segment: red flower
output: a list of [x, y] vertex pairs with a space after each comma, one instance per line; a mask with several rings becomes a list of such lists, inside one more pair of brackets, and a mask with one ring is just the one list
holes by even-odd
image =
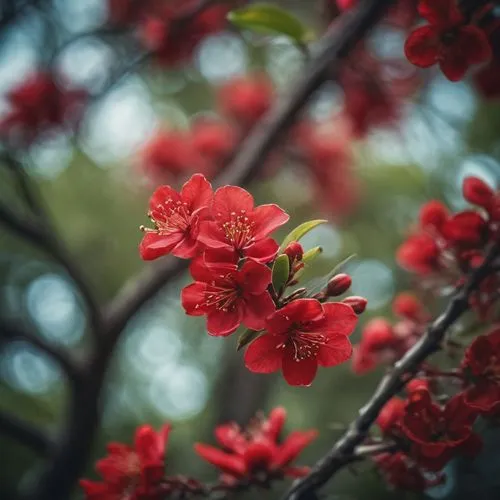
[[198, 253], [199, 247], [198, 237], [200, 223], [209, 217], [209, 207], [213, 195], [210, 183], [200, 174], [195, 174], [183, 186], [179, 194], [171, 186], [161, 186], [153, 194], [150, 200], [148, 215], [155, 224], [155, 229], [144, 228], [145, 234], [139, 248], [141, 256], [144, 260], [152, 260], [170, 253], [181, 258], [192, 258]]
[[405, 412], [405, 407], [406, 403], [403, 399], [396, 397], [392, 397], [385, 405], [380, 412], [377, 418], [376, 422], [383, 434], [389, 434], [399, 427], [401, 419]]
[[487, 413], [491, 411], [496, 407], [500, 407], [500, 329], [498, 328], [486, 335], [480, 336], [474, 340], [465, 353], [461, 368], [466, 381], [466, 389], [464, 392], [464, 400], [467, 405], [477, 411], [483, 413]]
[[402, 430], [404, 434], [411, 442], [411, 455], [420, 465], [432, 471], [439, 471], [445, 466], [447, 462], [459, 454], [474, 455], [479, 452], [481, 445], [480, 438], [471, 430], [475, 415], [465, 404], [461, 395], [453, 397], [443, 408], [432, 402], [429, 392], [424, 389], [410, 393], [405, 414], [402, 420]]
[[254, 419], [247, 428], [243, 430], [235, 423], [225, 424], [217, 427], [215, 433], [217, 440], [224, 450], [219, 449], [206, 444], [196, 443], [195, 448], [196, 452], [205, 460], [219, 468], [222, 472], [224, 481], [233, 484], [244, 479], [267, 485], [270, 480], [280, 478], [284, 476], [299, 477], [307, 474], [309, 468], [301, 467], [294, 467], [290, 465], [299, 455], [306, 446], [317, 437], [317, 430], [291, 432], [283, 442], [279, 443], [279, 438], [286, 416], [285, 409], [277, 408], [271, 411], [268, 420], [262, 417]]
[[458, 8], [455, 0], [420, 0], [419, 7], [419, 12], [430, 24], [416, 29], [410, 35], [405, 44], [405, 51], [407, 59], [417, 66], [426, 68], [438, 63], [445, 76], [452, 81], [458, 81], [463, 77], [470, 65], [482, 63], [491, 58], [491, 48], [486, 35], [481, 29], [475, 26], [465, 24], [465, 20]]
[[427, 314], [421, 302], [411, 293], [400, 293], [395, 298], [392, 305], [393, 312], [397, 315], [410, 320], [418, 322], [427, 319]]
[[430, 486], [429, 482], [426, 478], [422, 469], [408, 456], [401, 452], [393, 453], [384, 453], [376, 456], [374, 460], [379, 470], [387, 483], [395, 488], [408, 491], [422, 491]]
[[246, 260], [241, 268], [234, 262], [209, 262], [207, 259], [212, 253], [208, 252], [203, 256], [195, 259], [190, 266], [190, 271], [196, 282], [182, 289], [182, 304], [187, 314], [195, 316], [206, 315], [208, 333], [215, 336], [227, 336], [234, 332], [242, 322], [246, 327], [256, 330], [263, 329], [265, 318], [274, 312], [275, 306], [267, 290], [271, 282], [271, 270], [266, 266], [252, 260]]
[[348, 337], [353, 331], [358, 319], [350, 306], [339, 303], [330, 303], [322, 304], [314, 299], [298, 299], [278, 310], [267, 319], [265, 327], [268, 333], [256, 339], [248, 348], [245, 354], [245, 364], [251, 371], [259, 373], [270, 373], [282, 369], [286, 381], [291, 385], [310, 385], [315, 377], [319, 365], [328, 367], [337, 365], [352, 357], [352, 347]]
[[273, 259], [278, 250], [278, 244], [272, 239], [267, 236], [288, 221], [289, 217], [280, 207], [274, 204], [270, 204], [254, 207], [254, 200], [251, 194], [238, 186], [225, 186], [218, 189], [215, 193], [211, 211], [214, 221], [206, 221], [201, 224], [199, 240], [209, 248], [220, 249], [230, 249], [234, 251], [241, 257], [249, 257], [259, 262], [268, 262]]
[[56, 128], [75, 121], [79, 118], [86, 95], [84, 90], [68, 90], [63, 81], [57, 81], [54, 75], [46, 72], [35, 72], [29, 76], [21, 83], [7, 94], [7, 99], [10, 109], [0, 122], [0, 134], [16, 145], [28, 145], [36, 139], [37, 135], [43, 132], [48, 128]]
[[158, 432], [148, 425], [143, 425], [136, 429], [134, 448], [120, 443], [110, 443], [107, 448], [109, 455], [96, 463], [96, 468], [105, 481], [99, 483], [87, 480], [81, 480], [80, 484], [84, 491], [87, 499], [92, 500], [116, 500], [126, 498], [132, 500], [160, 500], [160, 483], [164, 475], [164, 464], [165, 452], [170, 426], [166, 425]]
[[442, 227], [449, 218], [448, 209], [440, 202], [436, 200], [431, 200], [423, 205], [420, 210], [419, 216], [420, 220], [420, 225], [423, 229], [440, 232]]
[[399, 264], [406, 269], [421, 274], [428, 274], [433, 271], [439, 266], [438, 261], [440, 254], [440, 249], [430, 234], [422, 233], [410, 236], [398, 249], [396, 257]]

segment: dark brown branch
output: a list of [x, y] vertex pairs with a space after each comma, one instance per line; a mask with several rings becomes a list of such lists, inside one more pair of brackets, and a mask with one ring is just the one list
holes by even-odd
[[46, 354], [58, 363], [71, 380], [76, 380], [80, 375], [80, 371], [79, 362], [71, 356], [67, 349], [62, 349], [48, 342], [43, 338], [25, 329], [16, 322], [2, 318], [0, 321], [0, 336], [10, 341], [15, 340], [24, 340]]
[[392, 371], [382, 379], [374, 394], [364, 407], [360, 409], [359, 415], [351, 424], [346, 432], [335, 444], [328, 454], [316, 463], [310, 474], [304, 478], [296, 482], [285, 496], [284, 500], [302, 500], [308, 497], [310, 492], [314, 492], [320, 488], [339, 470], [352, 461], [353, 452], [366, 438], [371, 427], [376, 420], [384, 405], [403, 388], [408, 381], [418, 370], [420, 365], [432, 354], [440, 349], [443, 340], [449, 328], [468, 310], [470, 296], [477, 290], [483, 279], [490, 274], [492, 265], [500, 253], [498, 246], [494, 245], [490, 250], [483, 264], [471, 274], [466, 284], [456, 292], [445, 310], [428, 328], [424, 336], [405, 355], [401, 360], [396, 363]]
[[53, 444], [47, 436], [31, 426], [27, 423], [15, 416], [0, 412], [0, 433], [1, 433], [19, 442], [38, 453], [45, 454], [53, 447]]

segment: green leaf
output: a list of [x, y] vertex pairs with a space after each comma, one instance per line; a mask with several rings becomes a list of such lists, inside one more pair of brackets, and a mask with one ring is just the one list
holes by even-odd
[[286, 236], [281, 245], [280, 250], [281, 252], [285, 249], [287, 245], [293, 241], [298, 241], [305, 235], [317, 226], [329, 222], [326, 220], [313, 220], [304, 223], [300, 225], [294, 229]]
[[284, 9], [272, 4], [264, 3], [254, 3], [249, 6], [234, 10], [229, 13], [227, 17], [230, 22], [239, 28], [246, 29], [267, 34], [277, 34], [286, 35], [297, 43], [302, 45], [314, 39], [312, 31], [305, 26], [298, 18]]
[[288, 255], [282, 254], [277, 257], [274, 263], [272, 271], [272, 281], [273, 287], [276, 293], [281, 293], [280, 292], [286, 283], [289, 277], [290, 269], [290, 265]]
[[308, 264], [318, 257], [323, 251], [322, 247], [318, 246], [317, 246], [305, 252], [303, 255], [302, 261], [306, 264]]
[[237, 351], [241, 350], [241, 349], [247, 345], [259, 336], [262, 332], [263, 331], [258, 331], [247, 329], [239, 336], [237, 344]]

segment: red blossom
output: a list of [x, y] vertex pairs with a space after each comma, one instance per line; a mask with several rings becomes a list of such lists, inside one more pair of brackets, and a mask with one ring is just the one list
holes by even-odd
[[316, 375], [318, 365], [329, 367], [345, 362], [352, 356], [352, 347], [348, 337], [354, 330], [357, 318], [351, 307], [341, 303], [321, 303], [314, 299], [298, 299], [288, 304], [268, 318], [265, 325], [267, 332], [250, 344], [245, 354], [245, 365], [252, 371], [258, 373], [271, 373], [282, 369], [284, 377], [290, 385], [307, 386], [311, 384]]
[[385, 453], [377, 455], [374, 459], [378, 469], [388, 484], [397, 489], [408, 491], [415, 491], [419, 492], [425, 490], [430, 486], [429, 482], [426, 478], [427, 473], [420, 468], [416, 462], [402, 452], [395, 453]]
[[487, 61], [491, 56], [491, 47], [484, 31], [478, 27], [470, 24], [465, 24], [465, 20], [458, 8], [455, 0], [420, 0], [419, 7], [419, 12], [430, 24], [415, 29], [409, 36], [405, 45], [406, 58], [416, 66], [426, 68], [438, 63], [445, 76], [452, 81], [457, 81], [463, 78], [469, 66]]
[[405, 407], [406, 403], [402, 398], [394, 397], [387, 402], [378, 415], [376, 422], [383, 434], [387, 435], [392, 433], [399, 428], [400, 422], [405, 412]]
[[266, 266], [252, 260], [246, 260], [243, 265], [239, 268], [235, 260], [231, 262], [226, 260], [229, 256], [223, 251], [207, 252], [192, 262], [190, 270], [195, 282], [182, 290], [181, 298], [183, 307], [188, 315], [196, 316], [207, 315], [207, 333], [216, 336], [227, 336], [234, 332], [242, 322], [247, 327], [254, 330], [263, 329], [265, 318], [274, 312], [275, 306], [267, 289], [271, 282], [271, 270]]
[[148, 425], [144, 425], [137, 428], [133, 447], [119, 443], [111, 443], [107, 446], [108, 456], [96, 462], [96, 469], [103, 478], [104, 482], [95, 482], [83, 479], [79, 482], [88, 500], [117, 500], [125, 498], [132, 500], [161, 500], [161, 488], [160, 483], [164, 475], [164, 468], [165, 452], [170, 426], [166, 425], [158, 432]]
[[427, 319], [427, 314], [422, 303], [413, 294], [404, 292], [397, 295], [394, 300], [392, 306], [393, 312], [397, 315], [410, 320], [418, 322]]
[[486, 335], [480, 336], [474, 340], [465, 353], [461, 368], [465, 381], [465, 386], [464, 397], [465, 403], [476, 411], [482, 413], [488, 413], [496, 409], [500, 408], [500, 329], [498, 328]]
[[401, 422], [402, 433], [411, 441], [411, 450], [410, 455], [422, 466], [431, 471], [439, 471], [445, 466], [447, 462], [456, 456], [462, 454], [473, 456], [479, 452], [481, 447], [481, 439], [471, 430], [475, 415], [465, 403], [462, 396], [458, 395], [449, 400], [444, 408], [432, 402], [430, 393], [424, 389], [410, 393], [408, 400], [408, 404]]
[[181, 258], [192, 258], [199, 252], [200, 246], [198, 240], [200, 223], [209, 217], [209, 206], [212, 200], [213, 192], [210, 184], [202, 174], [195, 174], [183, 186], [179, 193], [169, 186], [161, 186], [153, 194], [150, 200], [148, 216], [154, 221], [155, 229], [144, 228], [145, 234], [139, 246], [141, 257], [145, 260], [152, 260], [170, 253]]
[[398, 249], [396, 256], [398, 263], [405, 269], [421, 274], [428, 274], [436, 270], [439, 266], [438, 260], [440, 255], [440, 251], [438, 246], [434, 239], [431, 235], [424, 233], [411, 235]]
[[441, 231], [441, 229], [449, 217], [449, 211], [442, 203], [436, 200], [431, 200], [423, 205], [420, 210], [419, 216], [420, 222], [420, 226], [424, 229], [432, 231]]
[[286, 418], [286, 411], [281, 408], [274, 408], [267, 419], [262, 416], [255, 418], [246, 429], [242, 429], [235, 423], [224, 424], [216, 428], [215, 435], [222, 449], [199, 443], [195, 444], [195, 450], [202, 458], [220, 469], [224, 482], [232, 484], [245, 480], [259, 484], [267, 485], [271, 480], [288, 476], [296, 478], [307, 475], [309, 468], [292, 466], [292, 462], [297, 458], [305, 447], [317, 437], [317, 430], [291, 432], [281, 443], [279, 438]]
[[68, 124], [72, 124], [79, 119], [87, 93], [82, 90], [69, 90], [64, 81], [60, 81], [52, 74], [42, 71], [31, 74], [7, 94], [8, 112], [0, 119], [0, 135], [15, 145], [29, 145], [42, 133], [48, 129], [61, 128]]
[[268, 235], [287, 222], [289, 217], [280, 207], [274, 204], [261, 205], [255, 208], [253, 196], [242, 188], [235, 186], [225, 186], [216, 190], [211, 208], [211, 213], [214, 220], [203, 222], [200, 227], [199, 240], [209, 248], [233, 250], [239, 257], [248, 257], [260, 262], [268, 262], [273, 259], [278, 250], [278, 244]]

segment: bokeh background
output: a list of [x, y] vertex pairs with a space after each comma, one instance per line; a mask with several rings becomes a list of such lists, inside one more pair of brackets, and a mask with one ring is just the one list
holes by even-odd
[[[77, 135], [61, 132], [44, 138], [22, 153], [22, 161], [39, 188], [58, 232], [91, 285], [100, 303], [106, 303], [147, 264], [141, 261], [137, 249], [153, 184], [138, 167], [140, 151], [161, 123], [183, 131], [198, 117], [216, 112], [216, 89], [227, 80], [258, 70], [268, 73], [279, 92], [286, 92], [304, 66], [304, 55], [284, 37], [244, 36], [229, 27], [202, 40], [189, 63], [174, 69], [147, 63], [127, 69], [137, 55], [128, 37], [109, 27], [105, 0], [55, 0], [27, 8], [15, 21], [0, 27], [0, 95], [4, 95], [40, 64], [52, 64], [77, 86], [103, 95], [87, 109]], [[368, 298], [368, 308], [360, 324], [377, 315], [391, 316], [391, 299], [411, 285], [408, 275], [395, 264], [395, 251], [425, 200], [438, 197], [454, 208], [462, 208], [461, 183], [466, 175], [478, 175], [494, 185], [500, 180], [500, 107], [492, 102], [484, 103], [467, 81], [453, 84], [431, 71], [415, 93], [404, 104], [400, 120], [390, 128], [373, 127], [365, 139], [349, 143], [354, 155], [353, 168], [363, 193], [349, 214], [340, 215], [317, 203], [314, 181], [306, 167], [292, 158], [280, 157], [280, 166], [248, 187], [260, 203], [277, 202], [291, 214], [291, 221], [278, 237], [305, 220], [324, 217], [334, 221], [315, 230], [302, 240], [306, 249], [320, 244], [325, 250], [303, 280], [324, 275], [347, 257], [356, 254], [344, 268], [353, 278], [352, 294]], [[237, 334], [227, 339], [210, 338], [205, 332], [203, 319], [185, 317], [178, 295], [190, 278], [184, 275], [164, 289], [137, 314], [122, 337], [106, 380], [103, 417], [92, 459], [103, 456], [106, 441], [130, 442], [137, 424], [173, 422], [167, 461], [168, 472], [191, 474], [206, 479], [215, 478], [216, 471], [202, 462], [191, 449], [195, 441], [213, 443], [212, 429], [216, 423], [230, 419], [247, 420], [254, 412], [282, 405], [289, 411], [288, 428], [318, 428], [321, 437], [302, 454], [301, 463], [311, 463], [326, 451], [373, 390], [382, 371], [359, 377], [346, 365], [321, 371], [311, 388], [291, 388], [279, 377], [248, 374], [236, 349]], [[80, 295], [68, 276], [30, 245], [0, 227], [0, 315], [21, 320], [43, 338], [81, 354], [88, 347], [87, 320]], [[0, 342], [0, 407], [52, 432], [57, 429], [64, 418], [68, 387], [60, 370], [48, 357], [23, 341]], [[0, 499], [13, 499], [17, 488], [30, 483], [40, 464], [36, 456], [5, 436], [0, 436]], [[366, 500], [404, 497], [388, 492], [369, 463], [341, 473], [330, 487], [334, 498]], [[329, 121], [342, 106], [342, 92], [334, 84], [326, 84], [307, 106], [306, 115], [313, 121]], [[369, 42], [380, 55], [402, 56], [403, 36], [386, 28], [375, 31]], [[278, 2], [288, 7], [320, 34], [325, 27], [322, 10], [312, 1]], [[15, 209], [22, 209], [7, 172], [0, 168], [0, 196]], [[94, 477], [90, 461], [86, 476]]]

